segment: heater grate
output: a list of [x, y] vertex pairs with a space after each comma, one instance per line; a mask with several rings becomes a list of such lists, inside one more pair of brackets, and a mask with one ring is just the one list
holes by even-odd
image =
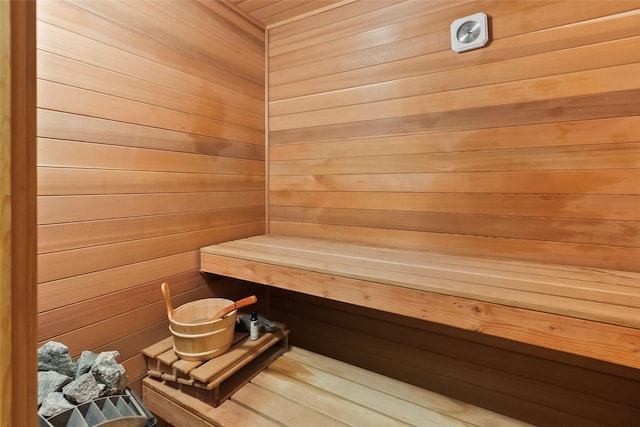
[[39, 415], [39, 423], [38, 427], [93, 427], [97, 426], [112, 427], [150, 427], [155, 426], [156, 420], [143, 405], [135, 394], [127, 390], [126, 394], [96, 399], [73, 408], [47, 419]]

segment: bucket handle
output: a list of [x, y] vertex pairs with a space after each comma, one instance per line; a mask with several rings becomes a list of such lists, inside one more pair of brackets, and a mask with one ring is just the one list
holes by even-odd
[[213, 321], [220, 318], [237, 309], [245, 306], [253, 304], [257, 302], [257, 296], [253, 295], [245, 298], [225, 307], [215, 314], [208, 319], [207, 318], [207, 322]]
[[168, 284], [165, 282], [161, 284], [161, 289], [166, 306], [168, 319], [171, 321], [173, 321], [174, 314], [174, 310], [172, 306], [170, 298], [170, 294]]

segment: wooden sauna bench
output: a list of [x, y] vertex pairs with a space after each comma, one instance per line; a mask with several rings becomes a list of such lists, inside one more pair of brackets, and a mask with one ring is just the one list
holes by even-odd
[[525, 423], [341, 362], [299, 348], [293, 347], [218, 407], [214, 408], [176, 389], [150, 378], [143, 380], [143, 396], [145, 404], [152, 412], [173, 425], [206, 426], [298, 427], [303, 426], [431, 426], [445, 427], [484, 426], [508, 427], [529, 426]]
[[201, 270], [208, 272], [417, 318], [640, 369], [640, 273], [538, 263], [504, 259], [484, 258], [368, 246], [335, 241], [267, 234], [201, 248]]

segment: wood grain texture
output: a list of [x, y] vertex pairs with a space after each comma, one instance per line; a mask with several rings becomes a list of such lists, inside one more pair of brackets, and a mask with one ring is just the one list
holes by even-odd
[[226, 0], [229, 4], [241, 11], [249, 18], [263, 27], [278, 26], [284, 22], [296, 20], [303, 16], [319, 13], [325, 10], [329, 10], [342, 4], [349, 2], [353, 0], [268, 0]]
[[204, 271], [366, 307], [470, 330], [632, 367], [638, 367], [637, 349], [640, 344], [640, 324], [636, 321], [640, 310], [640, 275], [634, 273], [489, 258], [446, 255], [435, 253], [350, 244], [338, 241], [271, 235], [264, 235], [206, 247], [201, 250], [201, 267]]
[[[636, 24], [640, 11], [638, 2], [483, 2], [483, 11], [491, 17], [491, 43], [483, 49], [458, 54], [450, 50], [448, 26], [453, 19], [478, 11], [476, 2], [437, 2], [428, 7], [412, 1], [375, 5], [355, 2], [269, 30], [269, 231], [280, 234], [326, 236], [352, 241], [370, 242], [379, 237], [390, 246], [497, 254], [517, 258], [639, 271], [637, 217], [629, 212], [640, 212], [640, 129], [637, 79], [639, 60]], [[344, 18], [327, 22], [324, 18], [342, 13]], [[620, 222], [620, 214], [633, 222]], [[574, 37], [578, 27], [584, 37]], [[610, 203], [589, 204], [599, 199]]]
[[68, 345], [74, 356], [85, 350], [118, 350], [131, 378], [139, 388], [144, 369], [140, 349], [169, 334], [159, 285], [166, 280], [175, 290], [176, 304], [210, 296], [237, 295], [247, 290], [199, 274], [198, 249], [207, 244], [264, 232], [264, 32], [221, 2], [132, 2], [38, 1], [38, 272], [38, 343], [56, 340]]
[[[403, 381], [538, 425], [557, 427], [569, 425], [609, 425], [622, 427], [634, 423], [640, 409], [637, 400], [633, 398], [638, 392], [637, 370], [608, 364], [444, 326], [379, 311], [371, 310], [292, 292], [273, 290], [272, 295], [272, 309], [274, 314], [292, 326], [292, 344], [386, 375], [394, 376]], [[492, 421], [487, 420], [483, 425], [490, 425]]]
[[[331, 426], [364, 425], [406, 426], [423, 424], [453, 427], [493, 425], [500, 426], [524, 426], [528, 424], [401, 382], [355, 366], [298, 348], [294, 347], [284, 354], [216, 409], [152, 379], [144, 379], [143, 390], [146, 399], [153, 410], [176, 421], [175, 414], [181, 413], [181, 425], [185, 425], [182, 419], [193, 420], [195, 426], [210, 423], [217, 425], [278, 425], [283, 426], [316, 425]], [[281, 407], [287, 407], [287, 411], [282, 411]]]
[[36, 242], [35, 219], [36, 214], [35, 121], [36, 96], [35, 79], [36, 68], [35, 47], [35, 2], [2, 2], [0, 8], [0, 321], [0, 427], [36, 425], [37, 382], [36, 377], [36, 325], [33, 320], [36, 314], [35, 246]]

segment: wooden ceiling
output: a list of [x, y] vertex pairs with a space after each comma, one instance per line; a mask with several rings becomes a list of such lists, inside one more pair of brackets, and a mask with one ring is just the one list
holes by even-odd
[[226, 0], [230, 3], [233, 4], [239, 9], [266, 27], [292, 18], [301, 15], [342, 2], [342, 0]]

